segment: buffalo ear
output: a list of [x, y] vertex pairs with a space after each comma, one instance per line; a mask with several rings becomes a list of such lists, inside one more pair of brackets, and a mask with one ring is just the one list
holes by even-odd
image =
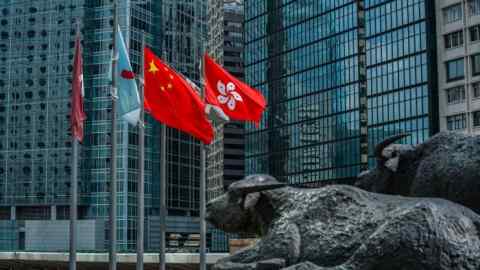
[[257, 192], [253, 193], [247, 194], [244, 200], [243, 209], [249, 209], [254, 207], [257, 203], [260, 198], [261, 194]]
[[393, 172], [397, 172], [400, 160], [398, 156], [388, 159], [386, 163], [385, 162], [385, 167], [391, 171]]
[[357, 178], [360, 179], [370, 174], [372, 172], [369, 170], [365, 170], [361, 172], [357, 175]]
[[247, 194], [280, 188], [285, 187], [286, 184], [278, 182], [274, 177], [267, 175], [252, 175], [248, 176], [241, 180], [233, 183], [229, 186], [228, 190], [234, 192], [243, 194]]

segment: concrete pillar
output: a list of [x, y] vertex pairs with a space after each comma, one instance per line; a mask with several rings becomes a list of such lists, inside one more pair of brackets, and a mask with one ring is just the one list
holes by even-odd
[[16, 208], [15, 206], [11, 206], [10, 215], [10, 220], [16, 220]]
[[57, 206], [53, 205], [51, 207], [51, 220], [56, 220], [57, 218], [57, 214], [56, 207]]

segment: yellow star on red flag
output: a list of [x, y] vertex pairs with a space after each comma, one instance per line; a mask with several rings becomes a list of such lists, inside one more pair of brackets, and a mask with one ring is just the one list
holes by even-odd
[[145, 109], [155, 119], [172, 128], [176, 128], [201, 140], [206, 144], [210, 144], [214, 137], [213, 129], [205, 114], [205, 104], [200, 97], [192, 87], [184, 78], [155, 55], [147, 46], [144, 50], [144, 67], [145, 71], [144, 98], [144, 103]]
[[155, 74], [155, 73], [159, 71], [159, 70], [156, 66], [153, 60], [149, 63], [149, 68], [148, 72]]

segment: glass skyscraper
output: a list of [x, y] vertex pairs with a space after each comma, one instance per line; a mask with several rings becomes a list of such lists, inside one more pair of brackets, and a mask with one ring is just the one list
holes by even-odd
[[[85, 96], [85, 108], [87, 116], [85, 141], [82, 147], [82, 151], [80, 187], [85, 219], [108, 220], [109, 202], [110, 161], [111, 99], [110, 95], [111, 75], [111, 53], [113, 18], [112, 1], [85, 0], [84, 7], [83, 25]], [[117, 185], [118, 189], [117, 202], [117, 213], [118, 245], [119, 250], [134, 250], [136, 235], [136, 217], [138, 166], [138, 146], [137, 128], [130, 126], [123, 120], [119, 120], [117, 127]], [[153, 1], [144, 1], [140, 4], [127, 0], [117, 1], [119, 22], [125, 40], [129, 49], [132, 65], [136, 72], [140, 71], [142, 32], [146, 33], [146, 41], [156, 52], [161, 52], [163, 39], [157, 27], [161, 24], [161, 13], [163, 9], [163, 2]], [[160, 147], [159, 140], [159, 125], [147, 115], [146, 119], [147, 123], [145, 133], [145, 204], [147, 217], [158, 215], [159, 195], [158, 186]]]
[[[412, 135], [402, 140], [404, 143], [415, 144], [420, 143], [439, 130], [437, 97], [438, 98], [435, 26], [435, 0], [411, 0], [407, 1], [397, 0], [393, 1], [385, 0], [366, 0], [367, 69], [369, 136], [369, 144], [371, 154], [375, 144], [389, 136], [401, 133], [408, 133]], [[371, 156], [370, 165], [374, 165], [374, 160]]]
[[[71, 142], [69, 130], [71, 79], [76, 22], [80, 23], [83, 36], [86, 122], [84, 142], [81, 146], [79, 185], [80, 199], [79, 214], [83, 245], [80, 250], [104, 250], [108, 242], [108, 228], [106, 224], [109, 206], [111, 105], [111, 52], [113, 21], [112, 2], [105, 0], [60, 0], [38, 1], [6, 0], [0, 2], [0, 123], [0, 220], [0, 249], [38, 250], [30, 231], [49, 233], [54, 231], [56, 235], [68, 236], [69, 196], [71, 165]], [[206, 34], [206, 2], [188, 0], [140, 1], [118, 0], [119, 23], [128, 47], [134, 71], [139, 71], [142, 35], [145, 30], [147, 44], [177, 70], [198, 83], [200, 77], [199, 62], [203, 53]], [[196, 246], [187, 247], [182, 244], [196, 238], [192, 234], [198, 233], [199, 167], [199, 144], [189, 136], [174, 130], [167, 129], [167, 206], [169, 216], [167, 220], [167, 247], [172, 251], [185, 251]], [[136, 231], [136, 198], [138, 171], [137, 129], [119, 119], [118, 126], [118, 157], [117, 161], [118, 199], [117, 218], [119, 251], [131, 251], [135, 249]], [[158, 249], [160, 142], [159, 124], [147, 115], [145, 161], [146, 250]], [[68, 243], [47, 239], [43, 239], [42, 251], [68, 250]], [[175, 234], [174, 241], [170, 241], [170, 234]], [[44, 223], [35, 223], [31, 220], [39, 220]]]
[[259, 128], [252, 125], [247, 126], [246, 143], [246, 159], [247, 173], [269, 173], [290, 184], [311, 186], [331, 182], [351, 182], [360, 171], [368, 167], [367, 156], [371, 155], [374, 144], [387, 136], [402, 132], [413, 132], [408, 142], [420, 142], [436, 131], [436, 111], [431, 105], [435, 96], [434, 31], [426, 31], [434, 25], [432, 15], [426, 14], [435, 1], [396, 1], [388, 0], [378, 1], [324, 0], [267, 1], [245, 0], [245, 65], [246, 81], [261, 91], [267, 99], [268, 106]]
[[268, 106], [259, 128], [252, 125], [247, 126], [246, 145], [246, 164], [248, 173], [269, 173], [284, 181], [294, 184], [307, 184], [355, 177], [362, 167], [361, 152], [361, 144], [362, 136], [360, 126], [362, 71], [360, 64], [361, 48], [358, 36], [359, 30], [358, 1], [247, 1], [245, 3], [246, 20], [245, 25], [245, 72], [247, 82], [262, 92], [267, 100]]

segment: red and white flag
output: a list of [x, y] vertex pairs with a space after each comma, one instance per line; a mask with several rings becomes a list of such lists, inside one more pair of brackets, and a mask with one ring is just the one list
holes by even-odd
[[72, 136], [80, 142], [84, 141], [83, 140], [84, 134], [84, 122], [86, 119], [86, 115], [84, 111], [83, 104], [84, 91], [83, 72], [83, 65], [81, 45], [80, 38], [80, 34], [78, 33], [76, 38], [75, 47], [75, 55], [73, 69], [72, 89], [71, 104], [71, 112], [70, 116]]
[[245, 121], [252, 121], [258, 124], [260, 122], [262, 114], [266, 106], [266, 101], [262, 94], [258, 91], [237, 79], [225, 70], [206, 54], [204, 55], [204, 72], [206, 96], [206, 102], [209, 104], [220, 107], [228, 117], [234, 120]]
[[193, 136], [207, 144], [211, 143], [214, 136], [213, 129], [205, 113], [205, 104], [200, 97], [191, 84], [154, 54], [149, 48], [144, 48], [144, 77], [145, 82], [144, 89], [144, 103], [145, 111], [158, 121], [168, 126], [182, 131]]

